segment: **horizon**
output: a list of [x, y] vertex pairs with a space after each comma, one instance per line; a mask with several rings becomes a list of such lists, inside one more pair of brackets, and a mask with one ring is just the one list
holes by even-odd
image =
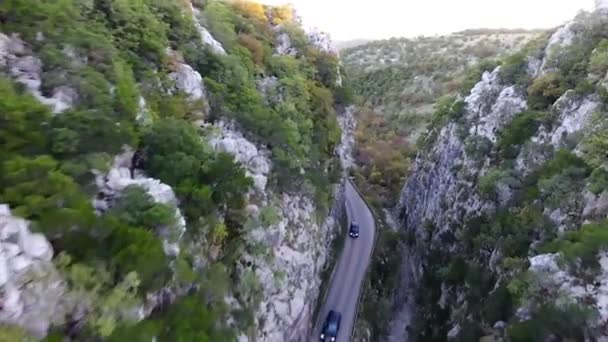
[[[370, 6], [363, 1], [333, 0], [329, 1], [313, 0], [260, 0], [264, 3], [273, 5], [292, 4], [307, 29], [320, 30], [329, 34], [334, 42], [346, 42], [360, 40], [385, 40], [393, 38], [413, 38], [423, 36], [436, 36], [447, 35], [470, 29], [511, 29], [542, 30], [554, 28], [572, 19], [581, 11], [591, 11], [594, 7], [594, 0], [575, 2], [567, 0], [512, 0], [507, 7], [502, 5], [506, 2], [499, 0], [428, 0], [423, 3], [407, 0], [398, 2], [394, 0], [376, 0], [376, 5]], [[551, 7], [551, 11], [545, 10]]]

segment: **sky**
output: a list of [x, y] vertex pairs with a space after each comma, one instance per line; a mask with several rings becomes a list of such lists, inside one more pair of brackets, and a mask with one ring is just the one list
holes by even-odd
[[574, 17], [581, 9], [588, 10], [592, 9], [594, 0], [262, 0], [262, 2], [273, 4], [291, 3], [295, 6], [304, 23], [304, 27], [316, 28], [329, 33], [334, 41], [340, 41], [356, 39], [383, 39], [393, 37], [413, 37], [421, 35], [429, 35], [444, 34], [468, 29], [481, 28], [548, 28], [557, 26]]

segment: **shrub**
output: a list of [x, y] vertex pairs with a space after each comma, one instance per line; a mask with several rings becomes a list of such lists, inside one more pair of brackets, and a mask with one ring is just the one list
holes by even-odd
[[468, 94], [476, 84], [481, 80], [482, 76], [485, 72], [492, 72], [499, 64], [498, 62], [491, 60], [484, 60], [478, 64], [474, 67], [468, 70], [465, 76], [465, 79], [462, 83], [460, 90], [461, 94]]
[[591, 317], [591, 313], [588, 309], [577, 304], [570, 304], [557, 306], [552, 304], [544, 304], [533, 315], [532, 319], [510, 325], [507, 331], [508, 335], [513, 342], [538, 341], [545, 340], [551, 336], [558, 338], [560, 340], [584, 340], [584, 327], [588, 324], [587, 320]]
[[194, 127], [186, 122], [173, 119], [165, 119], [158, 121], [145, 132], [143, 138], [143, 145], [147, 153], [146, 169], [153, 175], [169, 185], [173, 186], [181, 200], [181, 205], [189, 221], [193, 223], [212, 212], [214, 208], [222, 208], [226, 205], [229, 209], [238, 210], [244, 206], [243, 196], [253, 184], [252, 180], [246, 176], [243, 168], [234, 161], [233, 157], [224, 153], [216, 154], [212, 153], [209, 146], [205, 145]]
[[513, 311], [513, 301], [510, 293], [506, 285], [502, 284], [493, 290], [484, 302], [484, 306], [482, 312], [484, 320], [491, 325], [498, 321], [508, 321]]
[[521, 86], [526, 86], [530, 81], [530, 77], [528, 74], [528, 62], [524, 53], [519, 53], [506, 58], [502, 64], [499, 75], [504, 83], [509, 84], [513, 84]]
[[536, 133], [540, 125], [546, 116], [546, 113], [529, 111], [524, 111], [514, 117], [512, 121], [507, 125], [503, 129], [500, 133], [497, 145], [501, 151], [501, 155], [505, 158], [511, 159], [517, 157], [521, 146]]
[[491, 141], [487, 138], [482, 136], [476, 135], [472, 135], [467, 137], [465, 141], [465, 151], [468, 156], [474, 160], [483, 160], [483, 158], [487, 157], [493, 146]]
[[608, 40], [604, 38], [594, 50], [591, 56], [590, 60], [589, 71], [596, 75], [600, 77], [604, 77], [608, 71]]
[[112, 207], [110, 213], [118, 218], [122, 222], [131, 226], [145, 228], [153, 230], [161, 226], [166, 226], [175, 224], [176, 220], [175, 214], [175, 210], [166, 204], [159, 203], [155, 203], [152, 197], [144, 189], [137, 186], [129, 186], [121, 192], [121, 194], [117, 201]]
[[580, 230], [567, 232], [562, 236], [549, 243], [543, 248], [543, 252], [560, 252], [568, 262], [574, 265], [580, 260], [583, 266], [595, 268], [599, 266], [597, 255], [601, 251], [608, 248], [608, 222], [601, 222], [583, 225]]
[[565, 93], [566, 89], [563, 84], [564, 81], [562, 80], [560, 75], [555, 73], [549, 73], [534, 80], [534, 81], [528, 88], [529, 97], [528, 101], [531, 108], [537, 110], [542, 110], [553, 104], [561, 95]]
[[590, 191], [597, 195], [603, 192], [608, 189], [608, 172], [602, 167], [594, 169], [589, 178], [589, 183], [588, 187]]

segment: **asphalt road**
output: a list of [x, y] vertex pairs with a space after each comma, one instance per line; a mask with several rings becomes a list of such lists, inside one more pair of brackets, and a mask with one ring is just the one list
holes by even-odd
[[345, 342], [350, 340], [356, 317], [359, 297], [368, 265], [372, 254], [376, 229], [372, 213], [351, 183], [346, 182], [346, 210], [348, 218], [348, 225], [352, 221], [358, 222], [360, 227], [360, 236], [356, 240], [347, 236], [342, 253], [337, 264], [326, 300], [322, 307], [310, 341], [319, 341], [321, 328], [328, 313], [332, 309], [341, 313], [342, 317], [340, 329], [337, 341]]

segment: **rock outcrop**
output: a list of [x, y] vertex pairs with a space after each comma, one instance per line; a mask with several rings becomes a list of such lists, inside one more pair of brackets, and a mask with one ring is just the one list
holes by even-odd
[[0, 32], [0, 71], [5, 70], [7, 74], [17, 82], [21, 84], [35, 97], [42, 103], [51, 107], [54, 113], [60, 113], [72, 107], [76, 102], [78, 95], [74, 89], [66, 86], [59, 86], [54, 88], [50, 96], [43, 95], [41, 90], [42, 80], [42, 61], [31, 53], [24, 42], [17, 35], [6, 36]]
[[229, 153], [246, 168], [248, 174], [254, 181], [256, 196], [250, 198], [250, 203], [247, 209], [250, 215], [250, 229], [247, 233], [248, 252], [241, 258], [240, 275], [244, 277], [254, 274], [260, 285], [260, 303], [256, 311], [256, 321], [258, 325], [256, 332], [257, 339], [265, 341], [302, 341], [307, 339], [309, 326], [321, 283], [320, 274], [325, 265], [328, 251], [328, 243], [332, 240], [336, 223], [335, 216], [330, 216], [319, 222], [316, 206], [311, 198], [300, 194], [275, 193], [267, 187], [267, 178], [271, 170], [270, 153], [248, 140], [237, 130], [235, 125], [220, 121], [212, 125], [203, 125], [209, 132], [211, 146], [218, 151]]
[[342, 133], [341, 138], [341, 142], [336, 149], [341, 161], [342, 169], [346, 171], [355, 165], [353, 153], [355, 142], [354, 132], [355, 132], [357, 123], [353, 115], [356, 107], [348, 107], [339, 113], [338, 118], [337, 117]]
[[166, 254], [172, 256], [176, 256], [180, 253], [179, 242], [186, 230], [186, 222], [178, 207], [178, 201], [172, 188], [157, 179], [147, 177], [141, 170], [135, 169], [132, 165], [133, 155], [133, 151], [127, 148], [123, 154], [116, 156], [110, 170], [105, 174], [95, 170], [96, 175], [96, 181], [99, 192], [98, 196], [94, 200], [94, 206], [99, 212], [103, 212], [107, 210], [111, 207], [113, 202], [120, 194], [125, 189], [130, 186], [138, 186], [146, 190], [149, 195], [158, 203], [166, 204], [175, 208], [176, 224], [170, 227], [161, 227], [158, 232], [163, 240], [163, 246]]
[[175, 82], [176, 89], [188, 95], [190, 100], [198, 100], [206, 98], [206, 92], [203, 83], [202, 76], [189, 65], [182, 63], [178, 63], [173, 73], [170, 74], [170, 78]]
[[194, 24], [196, 29], [199, 33], [201, 40], [204, 44], [209, 46], [215, 53], [223, 55], [227, 53], [226, 52], [223, 47], [221, 43], [216, 40], [205, 27], [202, 26], [200, 22], [200, 10], [194, 6], [191, 2], [190, 5], [193, 17]]
[[[437, 253], [446, 253], [451, 261], [457, 257], [464, 258], [468, 265], [477, 263], [493, 275], [490, 293], [508, 282], [503, 263], [506, 252], [498, 241], [471, 248], [473, 238], [465, 236], [471, 220], [509, 215], [532, 208], [538, 210], [551, 233], [559, 236], [566, 231], [577, 230], [586, 222], [604, 220], [608, 214], [606, 191], [594, 195], [587, 188], [588, 176], [583, 176], [581, 182], [571, 184], [568, 193], [554, 203], [547, 199], [552, 193], [544, 188], [551, 182], [576, 182], [557, 177], [568, 168], [539, 176], [547, 162], [564, 150], [585, 159], [585, 136], [595, 131], [597, 112], [605, 110], [599, 95], [593, 90], [586, 92], [567, 90], [545, 109], [546, 114], [530, 136], [519, 142], [512, 157], [505, 156], [498, 143], [505, 129], [518, 114], [528, 110], [529, 98], [523, 86], [504, 82], [499, 67], [491, 72], [486, 72], [464, 100], [466, 109], [462, 118], [451, 120], [438, 130], [433, 143], [417, 156], [403, 190], [398, 208], [402, 227], [415, 237], [415, 246], [404, 252], [404, 266], [400, 272], [401, 286], [394, 297], [397, 314], [393, 321], [393, 336], [404, 336], [399, 322], [407, 321], [405, 306], [413, 307], [404, 294], [417, 285], [411, 283], [406, 275], [432, 272], [439, 296], [438, 305], [448, 312], [444, 328], [446, 338], [459, 338], [464, 331], [464, 325], [470, 318], [467, 283], [459, 287], [437, 275], [447, 265], [438, 265]], [[537, 275], [536, 280], [543, 297], [556, 304], [577, 303], [599, 314], [598, 319], [582, 329], [593, 339], [605, 339], [608, 308], [607, 277], [608, 257], [602, 252], [597, 256], [600, 266], [594, 276], [581, 277], [580, 265], [566, 268], [560, 260], [561, 254], [538, 254], [537, 245], [546, 240], [545, 233], [535, 231], [528, 244], [529, 273]], [[528, 73], [533, 79], [551, 72], [564, 72], [553, 63], [567, 47], [583, 38], [592, 28], [581, 29], [584, 25], [579, 21], [591, 18], [599, 22], [606, 19], [594, 17], [599, 13], [583, 15], [554, 32], [544, 49], [545, 57], [528, 57]], [[516, 321], [530, 321], [535, 309], [532, 299], [527, 298], [519, 309]], [[521, 197], [528, 185], [524, 182], [538, 182], [541, 194], [532, 202], [523, 202]], [[468, 143], [480, 139], [487, 141], [487, 151], [475, 155]], [[490, 171], [501, 174], [493, 181], [490, 195], [480, 182]], [[503, 334], [507, 323], [499, 321], [483, 325], [486, 330]], [[494, 233], [497, 239], [506, 239], [509, 233]], [[407, 256], [416, 253], [413, 265]], [[590, 77], [589, 82], [598, 81]]]
[[0, 322], [6, 324], [12, 324], [20, 326], [33, 335], [39, 337], [45, 336], [51, 324], [62, 321], [68, 312], [65, 306], [61, 304], [62, 297], [66, 291], [66, 285], [51, 261], [53, 254], [52, 247], [43, 234], [30, 233], [28, 221], [12, 215], [7, 205], [0, 205]]
[[259, 193], [264, 193], [268, 181], [268, 177], [271, 170], [270, 152], [259, 148], [244, 137], [240, 132], [236, 130], [234, 124], [221, 121], [212, 126], [206, 125], [203, 126], [211, 128], [209, 144], [216, 150], [233, 155], [236, 161], [242, 164], [246, 169], [246, 174], [253, 179], [255, 188]]

